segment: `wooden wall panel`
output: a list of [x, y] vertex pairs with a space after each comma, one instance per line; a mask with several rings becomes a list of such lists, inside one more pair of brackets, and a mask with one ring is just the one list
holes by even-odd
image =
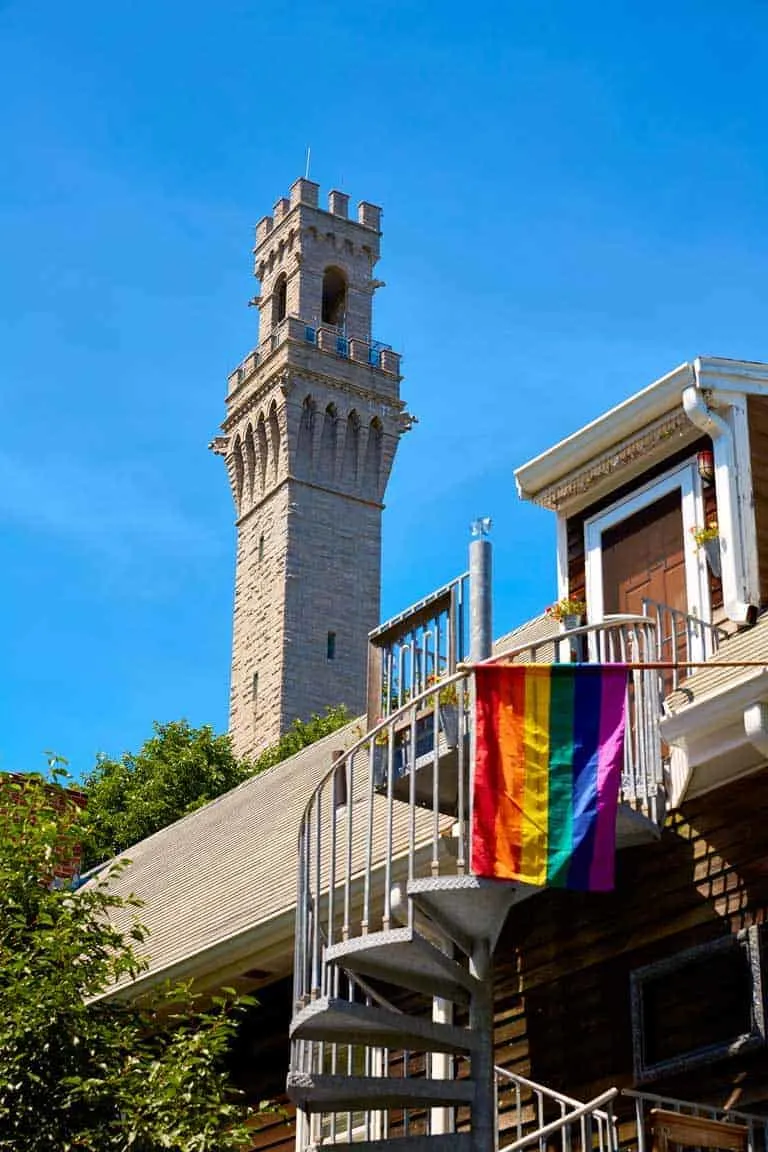
[[[260, 1152], [295, 1152], [295, 1106], [283, 1095], [271, 1101], [272, 1111], [257, 1117], [250, 1124], [253, 1133], [249, 1147]], [[253, 1100], [254, 1107], [258, 1107], [259, 1101]]]
[[748, 415], [751, 455], [752, 476], [758, 541], [758, 552], [761, 608], [768, 604], [768, 397], [749, 396], [748, 401]]
[[[532, 898], [511, 911], [498, 947], [496, 965], [496, 1062], [586, 1101], [608, 1086], [633, 1087], [630, 971], [756, 923], [765, 923], [768, 907], [768, 770], [692, 802], [670, 819], [659, 842], [620, 853], [616, 890], [613, 894], [597, 895], [549, 891]], [[742, 1107], [768, 1101], [768, 1053], [763, 1050], [700, 1067], [694, 1074], [654, 1081], [650, 1088], [669, 1095], [721, 1104], [735, 1091]], [[686, 1006], [691, 1013], [708, 1011], [706, 1003]], [[511, 1123], [512, 1094], [504, 1117]]]

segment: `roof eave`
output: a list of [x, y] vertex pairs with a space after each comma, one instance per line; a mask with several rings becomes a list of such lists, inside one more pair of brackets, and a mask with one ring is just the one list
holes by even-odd
[[549, 449], [516, 469], [514, 474], [518, 492], [522, 499], [533, 501], [542, 490], [558, 482], [619, 442], [676, 407], [684, 388], [694, 381], [693, 364], [685, 362], [672, 371]]

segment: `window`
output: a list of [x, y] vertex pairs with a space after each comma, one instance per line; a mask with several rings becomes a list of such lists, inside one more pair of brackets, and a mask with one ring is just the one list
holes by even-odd
[[631, 975], [632, 1018], [635, 1076], [637, 1081], [644, 1082], [684, 1072], [696, 1066], [735, 1055], [765, 1042], [759, 930], [754, 927], [735, 935], [721, 938], [636, 970]]
[[347, 284], [344, 273], [337, 267], [329, 267], [324, 271], [322, 290], [322, 323], [333, 327], [342, 328], [345, 322], [346, 310]]
[[264, 537], [263, 533], [259, 536], [258, 549], [258, 558], [259, 562], [263, 561], [264, 555]]
[[335, 660], [336, 652], [336, 635], [335, 631], [329, 631], [327, 634], [327, 645], [326, 654], [329, 661]]
[[273, 289], [272, 308], [272, 324], [273, 328], [285, 319], [287, 307], [287, 276], [283, 272], [278, 278]]
[[259, 675], [257, 671], [252, 674], [252, 701], [254, 705], [257, 703], [258, 697]]

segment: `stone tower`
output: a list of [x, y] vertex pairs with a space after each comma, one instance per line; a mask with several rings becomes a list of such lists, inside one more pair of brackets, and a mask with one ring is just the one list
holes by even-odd
[[326, 211], [318, 206], [318, 184], [301, 178], [256, 227], [255, 274], [260, 282], [258, 346], [228, 379], [226, 421], [212, 447], [225, 458], [236, 509], [237, 540], [230, 712], [230, 729], [237, 755], [253, 755], [275, 741], [294, 721], [342, 702], [356, 715], [365, 709], [367, 634], [379, 622], [382, 502], [399, 437], [412, 423], [400, 398], [400, 355], [372, 339], [372, 299], [381, 282], [374, 279], [380, 239], [380, 208], [361, 202], [355, 221], [348, 218], [348, 195], [331, 190]]

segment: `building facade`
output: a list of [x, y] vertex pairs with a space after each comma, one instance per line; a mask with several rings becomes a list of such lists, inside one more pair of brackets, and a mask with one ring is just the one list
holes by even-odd
[[379, 258], [381, 209], [367, 202], [360, 203], [355, 221], [348, 217], [349, 197], [337, 190], [329, 193], [327, 210], [318, 207], [318, 184], [301, 178], [256, 227], [255, 270], [262, 291], [252, 302], [259, 311], [259, 345], [229, 377], [226, 420], [212, 447], [225, 458], [235, 506], [237, 533], [230, 724], [236, 754], [254, 755], [277, 740], [296, 718], [305, 719], [329, 705], [345, 704], [355, 715], [363, 711], [366, 695], [367, 635], [379, 621], [382, 503], [399, 437], [412, 423], [400, 398], [400, 356], [372, 337], [373, 294], [383, 284], [373, 276]]

